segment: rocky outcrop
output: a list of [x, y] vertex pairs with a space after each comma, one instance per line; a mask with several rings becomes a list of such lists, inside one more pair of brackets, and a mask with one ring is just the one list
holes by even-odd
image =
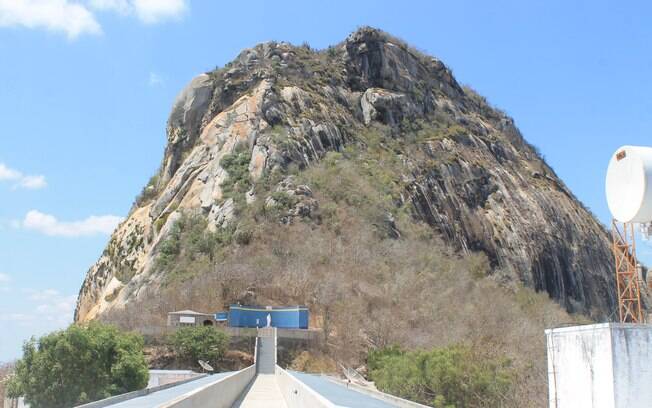
[[363, 114], [364, 122], [367, 125], [376, 120], [391, 126], [395, 126], [401, 123], [405, 119], [409, 119], [413, 114], [414, 109], [411, 103], [405, 94], [395, 93], [379, 88], [369, 88], [363, 94], [361, 100], [361, 106]]
[[[282, 224], [313, 217], [320, 205], [310, 185], [296, 183], [288, 170], [300, 171], [321, 160], [329, 151], [343, 151], [348, 144], [362, 144], [358, 135], [379, 126], [390, 129], [396, 141], [418, 145], [417, 154], [400, 157], [404, 169], [395, 177], [403, 181], [402, 203], [410, 203], [414, 219], [425, 221], [458, 251], [484, 251], [498, 280], [517, 280], [548, 294], [569, 310], [608, 316], [616, 303], [607, 233], [522, 137], [511, 118], [488, 105], [482, 97], [460, 86], [444, 64], [375, 29], [363, 28], [350, 35], [343, 43], [319, 52], [285, 43], [265, 43], [244, 51], [226, 67], [197, 77], [179, 94], [167, 123], [168, 143], [156, 184], [149, 186], [126, 220], [113, 235], [106, 250], [87, 275], [80, 291], [75, 320], [86, 321], [140, 297], [144, 287], [162, 284], [162, 272], [155, 267], [160, 245], [182, 212], [205, 215], [210, 230], [225, 228], [238, 219], [238, 206], [262, 205], [278, 210]], [[255, 182], [276, 173], [282, 175], [266, 196], [259, 196], [252, 187], [239, 202], [230, 192], [242, 173]], [[384, 221], [391, 237], [401, 239], [391, 212]]]

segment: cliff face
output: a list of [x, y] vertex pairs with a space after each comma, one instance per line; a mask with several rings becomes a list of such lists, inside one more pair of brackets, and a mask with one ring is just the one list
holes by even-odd
[[[538, 291], [545, 291], [568, 310], [607, 316], [614, 310], [615, 296], [609, 240], [603, 228], [523, 138], [511, 118], [493, 108], [472, 90], [460, 86], [443, 62], [424, 55], [380, 31], [364, 27], [349, 36], [343, 43], [320, 52], [284, 43], [265, 43], [244, 51], [226, 67], [195, 77], [176, 99], [167, 126], [168, 145], [159, 172], [144, 189], [126, 220], [116, 229], [100, 259], [90, 269], [80, 290], [75, 321], [87, 321], [144, 296], [144, 289], [162, 285], [166, 272], [159, 261], [163, 247], [182, 215], [189, 212], [205, 218], [208, 231], [220, 231], [237, 225], [244, 208], [261, 204], [269, 207], [288, 195], [293, 198], [279, 221], [283, 224], [310, 217], [321, 206], [312, 185], [295, 183], [293, 177], [320, 162], [330, 152], [343, 152], [350, 146], [369, 147], [371, 142], [360, 135], [378, 131], [390, 136], [379, 144], [386, 150], [394, 149], [398, 166], [388, 182], [395, 188], [390, 200], [396, 208], [407, 208], [413, 220], [426, 222], [446, 243], [461, 253], [480, 251], [486, 254], [493, 275], [500, 282], [518, 281]], [[390, 208], [383, 217], [391, 239], [402, 239]], [[273, 182], [265, 194], [253, 186]]]

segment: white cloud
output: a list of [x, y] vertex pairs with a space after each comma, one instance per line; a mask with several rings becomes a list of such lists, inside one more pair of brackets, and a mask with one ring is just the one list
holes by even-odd
[[150, 86], [154, 87], [162, 85], [164, 83], [164, 79], [161, 75], [154, 72], [150, 72], [148, 82]]
[[82, 4], [81, 0], [0, 0], [0, 27], [22, 27], [30, 29], [43, 29], [54, 32], [64, 33], [70, 39], [74, 39], [84, 34], [90, 34], [95, 35], [102, 34], [102, 28], [92, 10], [100, 12], [113, 12], [123, 16], [134, 15], [143, 23], [152, 24], [168, 20], [180, 19], [188, 9], [188, 0], [85, 0]]
[[146, 23], [156, 23], [163, 20], [180, 18], [187, 9], [186, 0], [134, 0], [133, 3], [136, 9], [136, 13], [141, 20]]
[[70, 324], [73, 318], [76, 305], [77, 295], [64, 295], [53, 289], [47, 289], [42, 291], [32, 291], [33, 295], [29, 298], [38, 302], [35, 308], [34, 316], [41, 320], [54, 323], [60, 326], [64, 326]]
[[181, 18], [188, 8], [187, 0], [90, 0], [90, 6], [96, 10], [101, 11], [110, 11], [115, 12], [121, 15], [135, 15], [138, 19], [147, 24], [152, 24], [161, 22], [167, 20], [177, 19]]
[[64, 295], [54, 289], [37, 290], [35, 289], [22, 289], [27, 296], [25, 297], [33, 302], [33, 306], [29, 309], [34, 311], [29, 313], [21, 312], [20, 313], [12, 312], [0, 313], [0, 321], [14, 322], [23, 325], [34, 325], [49, 322], [48, 327], [62, 327], [71, 323], [72, 321], [76, 304], [77, 296], [73, 295]]
[[65, 33], [71, 40], [83, 34], [101, 34], [102, 30], [100, 25], [96, 20], [94, 16], [84, 5], [66, 0], [0, 0], [0, 26], [9, 27], [23, 27], [32, 29], [41, 28], [51, 31]]
[[46, 235], [54, 236], [74, 237], [96, 235], [109, 235], [124, 218], [119, 216], [112, 215], [92, 216], [80, 221], [62, 222], [52, 215], [47, 214], [34, 210], [30, 210], [26, 215], [22, 223], [23, 228], [40, 232]]
[[20, 180], [19, 186], [29, 189], [40, 189], [46, 187], [47, 183], [43, 175], [38, 175], [36, 176], [25, 176]]
[[116, 12], [123, 15], [129, 14], [131, 10], [131, 4], [126, 0], [90, 0], [90, 6], [94, 9], [100, 11], [109, 11]]
[[10, 180], [14, 180], [18, 179], [22, 177], [22, 174], [16, 170], [7, 167], [7, 166], [2, 163], [0, 163], [0, 181]]
[[[47, 184], [45, 177], [42, 175], [26, 175], [19, 171], [11, 168], [0, 162], [0, 181], [6, 181], [13, 182], [15, 188], [36, 189], [46, 188]], [[1, 3], [4, 0], [0, 0]]]
[[41, 301], [50, 300], [59, 296], [59, 292], [55, 289], [46, 289], [42, 290], [30, 289], [24, 289], [24, 292], [27, 293], [29, 300]]

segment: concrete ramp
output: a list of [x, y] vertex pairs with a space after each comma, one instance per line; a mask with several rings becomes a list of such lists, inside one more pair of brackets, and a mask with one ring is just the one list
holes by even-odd
[[234, 404], [233, 408], [288, 408], [288, 407], [279, 387], [275, 374], [258, 374], [250, 386], [245, 392], [243, 396]]
[[275, 374], [276, 359], [277, 353], [277, 343], [276, 328], [270, 327], [258, 329], [258, 336], [256, 344], [257, 349], [256, 352], [256, 370], [257, 374]]
[[377, 392], [359, 389], [354, 389], [352, 385], [342, 384], [322, 376], [305, 374], [294, 372], [289, 372], [276, 365], [277, 355], [277, 336], [276, 327], [258, 328], [255, 353], [256, 377], [232, 407], [237, 408], [382, 408], [399, 407], [404, 408], [425, 407], [425, 406]]
[[202, 377], [178, 384], [174, 384], [120, 395], [83, 405], [76, 408], [102, 408], [106, 407], [125, 408], [199, 408], [203, 407], [220, 408], [230, 408], [237, 399], [251, 382], [255, 375], [255, 367], [251, 366], [245, 369], [235, 372], [223, 373]]

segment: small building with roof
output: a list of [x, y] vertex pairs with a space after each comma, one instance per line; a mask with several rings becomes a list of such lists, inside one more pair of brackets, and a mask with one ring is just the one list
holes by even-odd
[[167, 325], [172, 327], [189, 326], [214, 326], [217, 322], [215, 315], [208, 313], [197, 312], [192, 310], [181, 310], [183, 311], [168, 312], [168, 318]]

